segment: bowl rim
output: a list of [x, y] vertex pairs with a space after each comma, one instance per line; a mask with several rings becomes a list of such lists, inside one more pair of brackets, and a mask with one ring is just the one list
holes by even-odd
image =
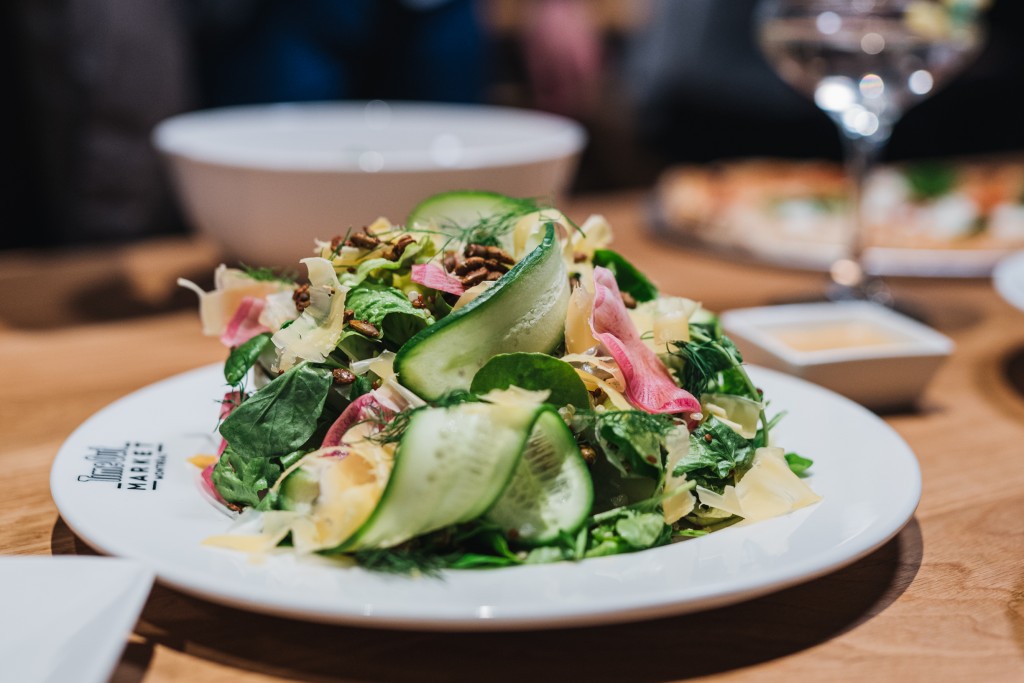
[[[197, 110], [176, 115], [157, 123], [151, 134], [152, 143], [162, 154], [223, 167], [275, 171], [340, 172], [363, 174], [427, 173], [518, 166], [566, 158], [580, 153], [588, 137], [582, 125], [566, 117], [534, 110], [492, 105], [370, 100], [362, 101], [287, 102], [283, 103], [241, 105]], [[251, 121], [265, 116], [267, 123], [279, 126], [290, 122], [300, 126], [304, 117], [322, 117], [334, 112], [351, 117], [379, 103], [389, 115], [405, 119], [424, 114], [444, 119], [450, 116], [513, 117], [527, 123], [542, 124], [542, 134], [527, 140], [468, 146], [462, 160], [453, 164], [439, 163], [427, 149], [404, 151], [389, 150], [387, 162], [377, 168], [361, 166], [358, 151], [288, 150], [232, 146], [228, 144], [213, 146], [195, 137], [198, 131], [208, 131], [210, 126], [229, 125], [232, 119]], [[361, 155], [374, 150], [360, 150]]]
[[[942, 357], [950, 355], [955, 347], [953, 340], [932, 328], [904, 315], [878, 304], [865, 301], [836, 301], [777, 305], [725, 311], [720, 318], [725, 332], [739, 337], [795, 368], [809, 368], [827, 365], [859, 362], [889, 358]], [[772, 328], [804, 324], [810, 325], [851, 320], [869, 321], [899, 333], [903, 339], [891, 344], [863, 347], [842, 347], [805, 351], [795, 350], [771, 334]]]

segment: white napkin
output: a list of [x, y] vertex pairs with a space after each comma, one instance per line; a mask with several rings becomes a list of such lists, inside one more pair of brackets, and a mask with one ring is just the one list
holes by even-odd
[[109, 679], [148, 596], [154, 579], [153, 572], [135, 561], [103, 557], [61, 557], [0, 557], [0, 679], [20, 683], [57, 682], [103, 683]]

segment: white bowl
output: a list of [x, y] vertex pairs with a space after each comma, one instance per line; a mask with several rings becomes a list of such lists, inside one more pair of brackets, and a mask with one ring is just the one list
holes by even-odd
[[154, 144], [169, 159], [173, 177], [189, 220], [224, 249], [226, 255], [252, 265], [294, 266], [297, 260], [312, 253], [314, 238], [328, 239], [383, 215], [400, 224], [419, 201], [438, 192], [466, 189], [489, 190], [511, 195], [557, 201], [566, 188], [586, 138], [581, 126], [567, 119], [538, 112], [498, 107], [373, 101], [369, 102], [286, 104], [235, 107], [186, 113], [161, 122], [153, 133]]
[[826, 387], [873, 409], [884, 410], [910, 406], [915, 402], [942, 362], [954, 349], [953, 341], [931, 328], [882, 306], [868, 302], [851, 301], [785, 305], [733, 310], [721, 314], [723, 330], [734, 341], [747, 362], [779, 369]]

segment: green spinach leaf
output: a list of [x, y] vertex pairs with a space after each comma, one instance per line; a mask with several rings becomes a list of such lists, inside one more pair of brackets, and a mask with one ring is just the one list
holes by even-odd
[[240, 384], [249, 370], [254, 365], [261, 354], [271, 342], [271, 333], [264, 333], [253, 337], [240, 345], [232, 349], [224, 366], [224, 375], [227, 383], [234, 386]]
[[612, 272], [621, 291], [628, 293], [638, 302], [643, 302], [655, 299], [658, 295], [658, 290], [648, 278], [617, 252], [607, 249], [598, 249], [594, 251], [593, 261], [594, 265], [604, 267]]
[[517, 352], [497, 355], [490, 359], [474, 376], [469, 390], [475, 394], [482, 394], [494, 389], [505, 389], [512, 385], [529, 390], [550, 390], [550, 395], [547, 402], [557, 406], [573, 405], [577, 408], [589, 408], [590, 404], [589, 395], [582, 380], [570, 364], [556, 358], [540, 353]]
[[301, 448], [314, 433], [333, 379], [329, 368], [302, 363], [292, 368], [272, 381], [245, 401], [225, 418], [220, 428], [221, 434], [236, 453], [249, 457], [268, 457], [290, 453]]
[[813, 460], [803, 457], [796, 453], [791, 452], [784, 455], [784, 456], [791, 471], [798, 476], [802, 476], [813, 464]]

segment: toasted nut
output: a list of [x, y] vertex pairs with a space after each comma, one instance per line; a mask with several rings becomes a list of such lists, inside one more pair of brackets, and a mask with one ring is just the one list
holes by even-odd
[[448, 272], [453, 272], [456, 268], [458, 264], [456, 252], [454, 251], [446, 251], [444, 255], [443, 262], [444, 269]]
[[343, 312], [343, 322], [347, 322], [352, 320], [354, 316], [354, 309], [345, 309]]
[[462, 283], [465, 287], [470, 287], [480, 283], [485, 279], [488, 273], [487, 269], [485, 267], [481, 267], [467, 274], [460, 279]]
[[364, 335], [375, 338], [380, 336], [380, 332], [372, 323], [363, 320], [353, 319], [348, 323], [351, 328]]
[[620, 294], [622, 301], [626, 308], [633, 309], [637, 308], [637, 302], [635, 298], [627, 292], [621, 290]]
[[588, 465], [592, 465], [596, 462], [597, 458], [597, 454], [595, 449], [589, 446], [580, 446], [580, 452], [583, 458]]
[[363, 233], [353, 233], [347, 241], [348, 245], [357, 247], [363, 249], [373, 249], [380, 245], [380, 240], [374, 236]]
[[476, 256], [468, 258], [455, 268], [455, 274], [460, 276], [465, 275], [475, 270], [485, 266], [486, 262], [484, 258]]
[[293, 293], [292, 298], [296, 308], [300, 312], [304, 311], [310, 304], [309, 284], [302, 284], [297, 287]]
[[349, 370], [344, 368], [337, 368], [332, 370], [333, 381], [335, 384], [344, 385], [352, 384], [356, 380], [356, 376]]
[[515, 260], [506, 252], [499, 247], [476, 244], [468, 244], [465, 250], [465, 256], [470, 257], [478, 256], [480, 257], [493, 259], [509, 265], [514, 264]]
[[409, 235], [402, 235], [392, 246], [388, 253], [387, 258], [392, 261], [396, 261], [400, 259], [408, 245], [416, 241], [415, 239]]
[[587, 257], [586, 253], [577, 251], [573, 253], [573, 259], [574, 263], [578, 263], [586, 261]]
[[415, 293], [415, 297], [411, 298], [411, 303], [414, 308], [421, 309], [426, 308], [426, 303], [423, 297], [419, 293]]

